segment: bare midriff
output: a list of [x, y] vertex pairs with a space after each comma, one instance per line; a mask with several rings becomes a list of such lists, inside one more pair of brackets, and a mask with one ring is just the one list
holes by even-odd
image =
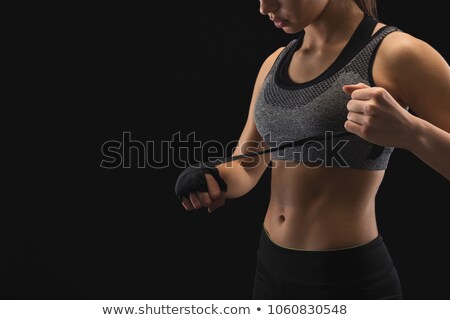
[[269, 205], [264, 221], [264, 226], [272, 241], [277, 245], [291, 249], [310, 250], [333, 250], [353, 247], [369, 242], [377, 237], [378, 233], [375, 212], [375, 197], [384, 175], [384, 170], [367, 170], [347, 168], [313, 168], [294, 162], [288, 162], [280, 160], [272, 160], [271, 192]]

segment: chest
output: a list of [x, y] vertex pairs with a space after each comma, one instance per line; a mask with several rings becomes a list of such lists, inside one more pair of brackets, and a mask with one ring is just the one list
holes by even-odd
[[292, 139], [298, 139], [313, 136], [330, 130], [335, 131], [340, 131], [344, 130], [344, 125], [348, 112], [346, 105], [350, 98], [342, 89], [343, 84], [366, 81], [361, 76], [353, 72], [341, 72], [317, 84], [298, 90], [291, 90], [282, 88], [276, 84], [272, 77], [268, 78], [256, 104], [254, 112], [254, 117], [257, 128], [262, 136], [270, 133], [271, 137], [277, 140]]

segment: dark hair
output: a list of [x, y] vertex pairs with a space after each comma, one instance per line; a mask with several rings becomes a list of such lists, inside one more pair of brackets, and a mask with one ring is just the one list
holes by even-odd
[[377, 19], [378, 18], [377, 9], [377, 0], [354, 0], [355, 2], [358, 6], [364, 13], [373, 17]]

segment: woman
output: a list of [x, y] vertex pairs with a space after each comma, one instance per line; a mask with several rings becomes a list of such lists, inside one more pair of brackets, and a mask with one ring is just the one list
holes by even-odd
[[[211, 168], [187, 168], [177, 180], [176, 193], [187, 211], [207, 207], [210, 213], [224, 204], [225, 200], [242, 196], [254, 188], [270, 162], [272, 170], [271, 195], [261, 234], [253, 296], [257, 299], [402, 299], [401, 287], [395, 267], [376, 225], [375, 198], [393, 148], [402, 148], [410, 151], [446, 178], [450, 179], [450, 76], [448, 65], [438, 52], [422, 41], [394, 27], [376, 21], [376, 0], [260, 0], [260, 11], [287, 33], [299, 33], [299, 37], [268, 57], [261, 68], [256, 81], [247, 121], [233, 156], [278, 146], [283, 142], [301, 139], [327, 132], [347, 131], [349, 135], [328, 137], [328, 142], [315, 142], [266, 154], [260, 158], [245, 158]], [[407, 112], [410, 107], [417, 116]]]

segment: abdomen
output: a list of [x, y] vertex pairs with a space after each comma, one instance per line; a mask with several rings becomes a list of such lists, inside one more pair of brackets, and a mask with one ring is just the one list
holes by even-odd
[[384, 175], [384, 170], [365, 170], [345, 168], [310, 168], [297, 162], [277, 161], [273, 160], [272, 166], [271, 197], [264, 224], [273, 242], [279, 245], [295, 249], [314, 250], [325, 250], [349, 247], [365, 243], [376, 237], [378, 233], [376, 225], [375, 212], [375, 197]]

